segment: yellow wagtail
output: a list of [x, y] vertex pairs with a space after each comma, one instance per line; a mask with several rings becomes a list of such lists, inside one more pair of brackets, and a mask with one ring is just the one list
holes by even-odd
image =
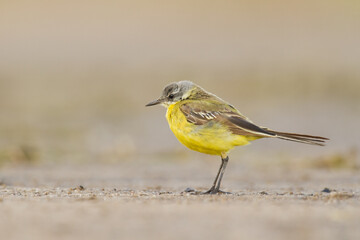
[[222, 162], [212, 187], [204, 194], [210, 194], [223, 193], [220, 188], [222, 178], [229, 159], [227, 153], [236, 146], [248, 145], [250, 141], [262, 138], [278, 138], [291, 141], [315, 145], [323, 146], [325, 141], [330, 139], [322, 137], [300, 134], [281, 132], [276, 131], [256, 125], [249, 119], [243, 115], [235, 108], [215, 95], [206, 91], [199, 86], [189, 81], [180, 81], [166, 86], [160, 98], [145, 105], [150, 106], [161, 104], [167, 108], [166, 118], [172, 131], [180, 142], [189, 148], [196, 151], [208, 154], [221, 156]]

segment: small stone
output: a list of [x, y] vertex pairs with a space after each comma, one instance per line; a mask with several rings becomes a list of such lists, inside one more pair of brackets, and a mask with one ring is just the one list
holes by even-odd
[[331, 190], [330, 189], [326, 187], [327, 188], [324, 188], [321, 192], [327, 193], [331, 193], [333, 191]]
[[191, 192], [195, 192], [196, 191], [192, 188], [188, 188], [190, 187], [187, 188], [183, 191], [187, 193]]

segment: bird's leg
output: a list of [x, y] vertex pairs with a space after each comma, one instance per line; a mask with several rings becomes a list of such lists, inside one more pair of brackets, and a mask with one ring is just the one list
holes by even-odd
[[211, 188], [207, 191], [202, 194], [209, 194], [224, 193], [229, 194], [226, 192], [224, 192], [220, 190], [221, 181], [223, 176], [229, 159], [228, 156], [222, 156], [222, 162], [221, 164], [218, 172], [214, 182]]
[[220, 191], [220, 187], [223, 176], [228, 162], [229, 158], [227, 155], [225, 158], [222, 158], [223, 165], [221, 169], [220, 175], [218, 180], [217, 185], [215, 189], [218, 193]]
[[222, 158], [222, 162], [219, 169], [213, 184], [211, 188], [207, 191], [203, 193], [205, 194], [212, 194], [215, 190], [217, 182], [224, 164], [224, 160]]

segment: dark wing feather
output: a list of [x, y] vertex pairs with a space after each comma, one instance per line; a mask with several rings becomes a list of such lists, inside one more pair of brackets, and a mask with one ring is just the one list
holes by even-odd
[[[260, 135], [271, 136], [275, 136], [275, 134], [273, 133], [271, 133], [260, 127], [240, 117], [235, 115], [236, 116], [227, 116], [227, 119], [232, 123], [238, 127], [242, 130], [245, 130], [257, 135], [260, 134]], [[236, 131], [235, 132], [236, 134]]]

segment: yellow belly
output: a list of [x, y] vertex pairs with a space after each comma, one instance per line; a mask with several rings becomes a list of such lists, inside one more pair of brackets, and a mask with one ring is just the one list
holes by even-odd
[[253, 137], [236, 135], [229, 131], [223, 124], [212, 121], [204, 125], [195, 125], [188, 122], [183, 114], [180, 109], [180, 103], [176, 103], [169, 106], [166, 115], [167, 120], [169, 124], [170, 128], [179, 141], [190, 149], [200, 152], [213, 155], [220, 155], [226, 153], [236, 146], [245, 145], [249, 144], [249, 142], [258, 138]]

